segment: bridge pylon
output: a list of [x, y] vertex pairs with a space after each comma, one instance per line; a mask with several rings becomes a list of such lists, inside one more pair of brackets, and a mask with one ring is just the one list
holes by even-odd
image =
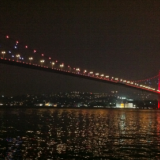
[[[160, 71], [159, 69], [158, 80], [158, 90], [160, 90]], [[160, 93], [158, 96], [158, 109], [160, 109]]]

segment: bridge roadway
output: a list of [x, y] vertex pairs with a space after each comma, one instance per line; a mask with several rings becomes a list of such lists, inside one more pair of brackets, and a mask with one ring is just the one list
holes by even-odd
[[4, 58], [5, 59], [1, 58], [0, 59], [0, 63], [5, 64], [12, 65], [25, 68], [33, 69], [49, 72], [61, 74], [70, 76], [82, 78], [96, 81], [100, 82], [113, 84], [126, 87], [131, 88], [133, 88], [139, 90], [144, 91], [158, 95], [160, 95], [160, 92], [159, 92], [155, 90], [150, 90], [146, 88], [142, 88], [142, 87], [131, 84], [125, 83], [120, 82], [115, 80], [111, 80], [107, 79], [94, 76], [90, 76], [83, 74], [79, 73], [79, 74], [74, 72], [66, 71], [59, 69], [53, 68], [53, 69], [46, 66], [43, 66], [35, 64], [28, 63], [24, 62], [16, 61]]

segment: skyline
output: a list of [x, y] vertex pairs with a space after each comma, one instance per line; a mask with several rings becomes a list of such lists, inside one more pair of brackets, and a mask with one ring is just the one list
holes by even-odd
[[[0, 33], [7, 34], [20, 41], [22, 41], [31, 46], [37, 48], [48, 56], [51, 55], [56, 59], [76, 67], [82, 67], [108, 74], [114, 76], [135, 80], [139, 79], [143, 79], [157, 75], [159, 68], [159, 34], [158, 30], [160, 23], [159, 17], [160, 13], [159, 8], [160, 2], [156, 1], [152, 2], [148, 1], [145, 3], [141, 2], [125, 1], [121, 3], [117, 1], [102, 1], [99, 4], [98, 1], [78, 2], [69, 1], [65, 2], [52, 1], [42, 2], [35, 1], [33, 2], [13, 2], [8, 0], [4, 2], [0, 2], [1, 15], [0, 16], [1, 26]], [[53, 74], [0, 64], [0, 70], [1, 74], [0, 79], [1, 84], [0, 94], [35, 93], [49, 92], [55, 90], [55, 92], [60, 91], [69, 91], [76, 90], [83, 91], [104, 92], [111, 89], [115, 90], [114, 86], [101, 83], [64, 76], [56, 74]]]

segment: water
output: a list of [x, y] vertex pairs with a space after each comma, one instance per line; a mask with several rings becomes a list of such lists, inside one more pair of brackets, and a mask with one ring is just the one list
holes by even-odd
[[0, 159], [20, 160], [24, 159], [28, 160], [37, 159], [46, 160], [44, 159], [53, 160], [66, 159], [70, 160], [79, 159], [100, 159], [104, 160], [111, 159], [146, 159], [160, 159], [160, 111], [156, 110], [147, 110], [125, 109], [0, 109]]

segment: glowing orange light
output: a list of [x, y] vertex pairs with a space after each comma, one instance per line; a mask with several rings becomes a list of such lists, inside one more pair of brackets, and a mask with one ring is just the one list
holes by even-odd
[[[160, 70], [159, 72], [158, 79], [159, 77], [158, 84], [158, 90], [160, 90]], [[158, 95], [158, 109], [160, 109], [160, 95]]]

